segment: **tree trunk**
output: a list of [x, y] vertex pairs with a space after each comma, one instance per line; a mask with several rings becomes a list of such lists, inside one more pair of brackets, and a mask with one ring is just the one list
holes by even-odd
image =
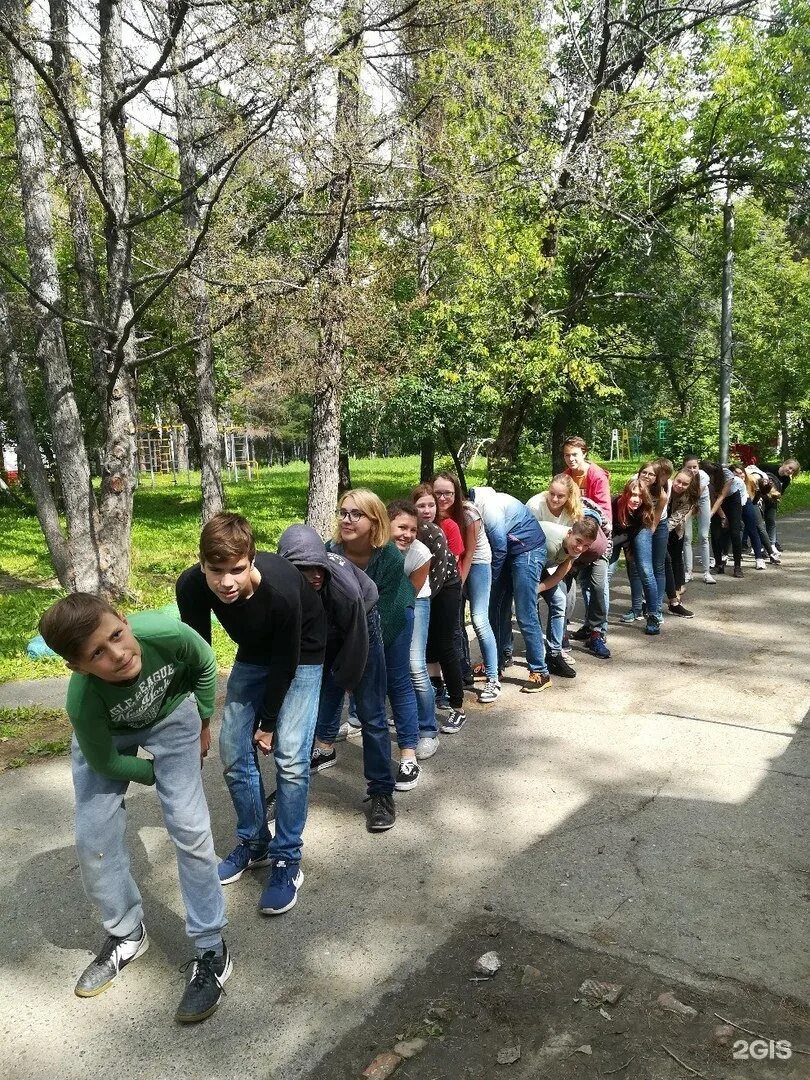
[[429, 482], [435, 474], [435, 441], [432, 435], [422, 437], [420, 451], [420, 480], [422, 483]]
[[[204, 256], [200, 251], [187, 272], [186, 281], [191, 310], [193, 334], [196, 339], [194, 360], [197, 418], [201, 472], [202, 518], [203, 524], [224, 508], [224, 497], [220, 441], [217, 420], [214, 356], [208, 291], [204, 279]], [[183, 203], [183, 214], [187, 245], [192, 247], [202, 228], [202, 218], [199, 190], [194, 188], [199, 175], [195, 139], [194, 102], [185, 73], [176, 70], [173, 79], [181, 186], [189, 191]], [[174, 52], [175, 70], [186, 61], [182, 35], [178, 35]]]
[[[105, 310], [108, 348], [107, 359], [105, 437], [101, 455], [101, 480], [100, 513], [103, 540], [98, 544], [103, 590], [110, 598], [119, 598], [126, 593], [129, 581], [132, 509], [136, 470], [135, 449], [134, 403], [131, 373], [135, 363], [135, 349], [132, 334], [124, 341], [124, 331], [134, 312], [129, 289], [131, 249], [128, 235], [122, 226], [127, 214], [128, 186], [126, 159], [125, 118], [123, 110], [113, 111], [123, 78], [121, 35], [121, 0], [99, 0], [100, 51], [100, 116], [103, 188], [111, 209], [105, 215], [107, 290]], [[123, 361], [113, 379], [116, 363], [122, 357]]]
[[[104, 326], [104, 300], [95, 259], [86, 194], [85, 177], [77, 161], [64, 113], [58, 110], [60, 125], [60, 149], [68, 207], [76, 270], [85, 318], [97, 325], [86, 329], [90, 350], [102, 432], [105, 432], [107, 408], [106, 361]], [[68, 0], [50, 0], [51, 47], [54, 78], [66, 117], [75, 125], [77, 112], [75, 90], [72, 73], [73, 62], [69, 47]]]
[[723, 464], [729, 460], [729, 439], [732, 362], [732, 322], [734, 257], [733, 250], [734, 228], [734, 217], [730, 191], [728, 191], [723, 211], [724, 245], [725, 249], [722, 276], [721, 345], [719, 407], [719, 452], [720, 460]]
[[73, 576], [67, 546], [60, 526], [58, 513], [40, 451], [34, 423], [22, 374], [22, 365], [13, 341], [5, 295], [0, 286], [0, 356], [3, 362], [3, 373], [18, 441], [17, 451], [24, 468], [27, 481], [34, 498], [37, 516], [44, 535], [53, 566], [62, 588], [71, 589]]
[[350, 471], [350, 461], [348, 452], [342, 450], [339, 454], [339, 482], [338, 491], [340, 496], [346, 491], [351, 489], [352, 485]]
[[783, 458], [790, 456], [790, 435], [788, 421], [787, 408], [784, 399], [780, 402], [779, 409], [780, 431], [781, 438], [780, 455]]
[[566, 469], [565, 462], [563, 456], [563, 447], [566, 436], [582, 433], [578, 429], [582, 422], [582, 412], [577, 400], [574, 396], [575, 388], [569, 385], [567, 397], [559, 403], [552, 421], [551, 434], [551, 448], [552, 476]]
[[527, 392], [520, 392], [517, 397], [508, 401], [502, 409], [498, 432], [490, 451], [490, 461], [514, 464], [517, 459], [520, 438], [525, 421], [525, 416], [532, 396]]
[[[317, 382], [314, 395], [309, 444], [310, 473], [306, 522], [325, 538], [332, 530], [339, 485], [339, 465], [343, 363], [346, 333], [346, 303], [349, 284], [349, 203], [353, 186], [353, 165], [357, 150], [358, 132], [359, 86], [362, 34], [358, 34], [358, 42], [354, 49], [344, 55], [338, 74], [335, 122], [335, 141], [327, 220], [332, 231], [333, 243], [331, 256], [321, 276], [319, 303], [319, 346]], [[346, 0], [341, 21], [349, 33], [358, 29], [360, 22], [355, 0]]]
[[444, 430], [444, 436], [445, 444], [451, 457], [458, 478], [463, 492], [467, 491], [466, 477], [463, 463], [459, 452], [456, 448], [448, 432]]
[[[72, 588], [96, 593], [101, 585], [97, 547], [97, 514], [92, 492], [90, 467], [59, 314], [62, 300], [54, 243], [52, 204], [46, 167], [46, 157], [34, 73], [29, 63], [10, 45], [7, 50], [9, 86], [16, 131], [16, 144], [31, 286], [43, 303], [32, 303], [38, 327], [37, 358], [41, 366], [62, 496], [67, 521], [69, 560], [73, 570]], [[20, 37], [34, 47], [25, 23], [21, 0], [11, 0], [6, 10]]]

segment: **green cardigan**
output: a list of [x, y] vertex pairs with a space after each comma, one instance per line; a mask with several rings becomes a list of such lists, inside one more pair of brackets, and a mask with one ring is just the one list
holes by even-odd
[[[385, 647], [390, 646], [406, 625], [406, 613], [408, 608], [413, 608], [415, 601], [415, 591], [404, 571], [404, 558], [397, 546], [390, 540], [383, 547], [374, 549], [365, 572], [377, 585], [379, 596], [377, 608], [380, 616], [383, 641]], [[326, 546], [331, 550], [345, 556], [343, 544], [331, 542]]]

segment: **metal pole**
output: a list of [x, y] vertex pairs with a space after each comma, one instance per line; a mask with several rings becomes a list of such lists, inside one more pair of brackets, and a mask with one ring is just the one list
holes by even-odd
[[730, 401], [733, 354], [732, 327], [734, 256], [733, 250], [734, 230], [734, 216], [730, 190], [728, 190], [723, 210], [724, 260], [722, 278], [721, 337], [720, 378], [719, 401], [720, 408], [719, 421], [719, 447], [720, 461], [724, 463], [729, 460]]

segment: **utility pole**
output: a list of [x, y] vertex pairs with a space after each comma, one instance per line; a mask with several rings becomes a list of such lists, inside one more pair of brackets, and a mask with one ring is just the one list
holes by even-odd
[[724, 463], [729, 460], [729, 438], [732, 361], [732, 319], [734, 256], [733, 251], [734, 227], [734, 215], [730, 189], [727, 190], [723, 213], [724, 257], [722, 276], [721, 339], [719, 403], [720, 404], [719, 427], [719, 449], [720, 461]]

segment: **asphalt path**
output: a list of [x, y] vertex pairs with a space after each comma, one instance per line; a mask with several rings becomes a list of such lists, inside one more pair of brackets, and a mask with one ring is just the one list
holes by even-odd
[[[178, 967], [189, 955], [172, 846], [163, 828], [154, 791], [133, 786], [127, 800], [133, 867], [144, 896], [151, 949], [97, 999], [79, 1000], [71, 988], [103, 936], [82, 890], [72, 838], [73, 814], [69, 763], [62, 758], [0, 776], [0, 940], [2, 1077], [198, 1078], [318, 1076], [318, 1061], [472, 917], [483, 911], [700, 985], [730, 979], [808, 1001], [807, 902], [810, 895], [807, 834], [810, 589], [809, 516], [795, 514], [779, 522], [786, 550], [783, 566], [757, 573], [747, 559], [744, 580], [722, 577], [715, 588], [691, 583], [685, 602], [697, 612], [693, 621], [666, 619], [660, 639], [647, 639], [638, 627], [617, 625], [629, 593], [624, 580], [614, 590], [609, 662], [577, 652], [577, 677], [532, 696], [519, 694], [522, 660], [509, 670], [504, 692], [492, 707], [469, 706], [464, 732], [444, 738], [414, 791], [397, 796], [398, 822], [392, 832], [370, 836], [364, 826], [360, 749], [353, 740], [340, 745], [338, 766], [314, 779], [303, 866], [305, 879], [296, 908], [274, 920], [257, 914], [261, 871], [227, 887], [229, 925], [226, 935], [236, 966], [220, 1010], [199, 1028], [180, 1028], [172, 1019], [184, 985]], [[204, 773], [218, 852], [232, 847], [232, 811], [214, 754]], [[63, 680], [0, 687], [0, 704], [62, 700]]]

